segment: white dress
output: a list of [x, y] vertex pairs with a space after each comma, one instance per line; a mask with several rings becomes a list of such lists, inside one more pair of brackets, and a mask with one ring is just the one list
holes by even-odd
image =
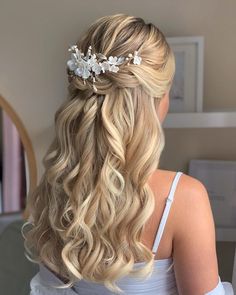
[[[127, 276], [117, 281], [117, 285], [124, 291], [123, 295], [137, 295], [141, 294], [148, 295], [178, 295], [172, 258], [167, 258], [169, 259], [154, 260], [154, 269], [152, 274], [147, 280]], [[30, 283], [31, 290], [30, 295], [106, 295], [116, 294], [109, 290], [102, 284], [81, 280], [74, 284], [73, 288], [61, 289], [57, 289], [50, 286], [51, 285], [62, 285], [63, 283], [58, 277], [42, 264], [41, 263], [39, 272], [33, 277]], [[170, 192], [167, 198], [165, 207], [155, 239], [152, 251], [156, 253], [162, 236], [167, 219], [174, 196], [177, 184], [182, 172], [177, 172], [171, 186]], [[217, 286], [211, 291], [204, 295], [234, 295], [232, 284], [228, 282], [221, 282], [220, 275]], [[137, 268], [145, 262], [137, 262], [134, 267]]]

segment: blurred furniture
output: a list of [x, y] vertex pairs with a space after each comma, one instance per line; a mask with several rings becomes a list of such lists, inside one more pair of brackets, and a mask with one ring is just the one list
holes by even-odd
[[219, 274], [221, 278], [222, 281], [232, 282], [235, 294], [236, 294], [236, 259], [235, 255], [236, 251], [236, 243], [231, 241], [216, 241], [216, 247], [218, 263]]
[[24, 254], [25, 251], [24, 246], [24, 240], [21, 234], [21, 228], [24, 222], [22, 217], [18, 219], [19, 215], [15, 214], [18, 216], [15, 216], [16, 220], [9, 223], [6, 222], [3, 230], [0, 234], [0, 295], [28, 295], [30, 291], [30, 285], [29, 285], [31, 278], [39, 271], [38, 265], [33, 263], [28, 260]]
[[230, 112], [225, 111], [219, 112], [220, 111], [216, 112], [202, 112], [180, 113], [168, 113], [163, 123], [163, 128], [217, 128], [236, 127], [236, 111], [228, 111]]
[[[10, 104], [0, 95], [0, 115], [1, 121], [0, 130], [0, 160], [1, 167], [0, 178], [0, 295], [28, 295], [30, 290], [29, 283], [31, 279], [38, 271], [38, 265], [33, 263], [25, 257], [24, 240], [20, 230], [23, 224], [28, 218], [29, 214], [25, 206], [28, 194], [32, 192], [36, 186], [37, 182], [37, 171], [35, 155], [32, 144], [25, 127], [17, 114]], [[15, 143], [20, 144], [23, 151], [17, 157], [17, 151], [13, 148]], [[18, 170], [19, 166], [17, 161], [25, 162], [24, 169]], [[20, 208], [19, 212], [15, 210], [7, 212], [11, 208]], [[16, 175], [19, 170], [19, 177]], [[24, 156], [21, 159], [20, 155]], [[12, 171], [15, 177], [13, 177]]]
[[215, 224], [216, 230], [216, 241], [229, 241], [236, 242], [236, 172], [236, 161], [230, 160], [195, 159], [191, 159], [189, 163], [189, 169], [188, 174], [196, 178], [202, 182], [205, 186], [208, 193]]
[[7, 226], [13, 222], [18, 220], [22, 220], [22, 212], [15, 212], [13, 213], [8, 213], [0, 214], [0, 234], [2, 234], [2, 233]]
[[[0, 159], [4, 159], [1, 164], [3, 173], [0, 183], [1, 194], [0, 195], [0, 215], [3, 213], [11, 213], [14, 211], [22, 211], [23, 218], [27, 219], [29, 215], [27, 208], [25, 208], [27, 204], [27, 197], [34, 189], [37, 183], [37, 171], [35, 155], [32, 144], [26, 129], [23, 124], [23, 123], [11, 105], [0, 94], [0, 112], [1, 116], [0, 141]], [[17, 177], [17, 173], [15, 166], [18, 170], [17, 162], [20, 160], [25, 167], [24, 171], [18, 171], [23, 174]], [[22, 159], [17, 157], [16, 150], [12, 148], [18, 145], [19, 139], [22, 150]], [[15, 174], [14, 180], [8, 175], [12, 175]], [[15, 188], [18, 188], [17, 193], [13, 193]], [[9, 210], [10, 207], [20, 209]]]

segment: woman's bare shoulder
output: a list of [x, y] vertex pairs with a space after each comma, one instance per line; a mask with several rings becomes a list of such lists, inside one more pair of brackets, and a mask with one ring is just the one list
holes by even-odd
[[[182, 172], [176, 191], [177, 194], [181, 194], [183, 199], [184, 198], [190, 198], [195, 196], [197, 196], [199, 199], [201, 195], [203, 198], [206, 197], [206, 190], [205, 186], [200, 180]], [[162, 177], [166, 179], [172, 178], [173, 179], [177, 172], [177, 171], [158, 169], [156, 171], [156, 177]]]
[[218, 270], [216, 250], [215, 239], [215, 229], [214, 220], [210, 203], [209, 195], [205, 186], [201, 181], [193, 177], [183, 173], [176, 188], [172, 210], [174, 222], [173, 235], [173, 255], [175, 263], [175, 272], [178, 288], [181, 294], [205, 294], [205, 292], [213, 289], [218, 284]]
[[[171, 224], [173, 236], [178, 237], [185, 233], [190, 224], [198, 226], [200, 225], [200, 217], [203, 222], [202, 227], [207, 226], [207, 223], [212, 229], [212, 213], [208, 193], [206, 188], [202, 181], [183, 172], [180, 177], [174, 194], [174, 198], [170, 212], [169, 223]], [[165, 200], [177, 171], [165, 170], [158, 169], [155, 174], [154, 181], [156, 181], [160, 194], [162, 197], [158, 199]]]
[[180, 177], [178, 186], [176, 192], [176, 197], [181, 204], [186, 204], [186, 206], [191, 207], [195, 210], [194, 206], [199, 206], [200, 202], [203, 206], [209, 206], [209, 198], [207, 190], [203, 182], [196, 178], [191, 176], [184, 173]]
[[[208, 292], [216, 287], [219, 279], [216, 249], [215, 230], [214, 221], [209, 198], [207, 190], [203, 182], [187, 174], [183, 173], [180, 178], [175, 192], [174, 199], [171, 210], [173, 230], [172, 234], [173, 248], [173, 254], [175, 269], [175, 275], [179, 293], [196, 295]], [[163, 178], [173, 177], [176, 171], [159, 171]]]
[[[210, 202], [207, 190], [205, 186], [201, 181], [196, 178], [184, 173], [180, 177], [175, 191], [174, 198], [171, 211], [175, 222], [174, 221], [177, 230], [179, 223], [183, 222], [183, 219], [190, 218], [196, 215], [200, 211], [207, 211], [209, 216], [211, 212]], [[152, 178], [154, 183], [158, 184], [162, 183], [164, 193], [162, 195], [166, 196], [169, 190], [177, 171], [165, 170], [157, 169]], [[190, 212], [194, 212], [194, 215], [188, 214]]]
[[[205, 216], [205, 222], [207, 217], [209, 224], [213, 222], [211, 207], [208, 193], [206, 188], [203, 182], [192, 176], [182, 173], [182, 174], [177, 185], [174, 197], [174, 201], [171, 209], [174, 221], [174, 227], [173, 232], [175, 232], [177, 237], [181, 233], [184, 228], [183, 224], [186, 224], [186, 222], [194, 224], [194, 222], [199, 222], [199, 216]], [[157, 172], [164, 179], [173, 179], [177, 171], [164, 170], [160, 170]]]

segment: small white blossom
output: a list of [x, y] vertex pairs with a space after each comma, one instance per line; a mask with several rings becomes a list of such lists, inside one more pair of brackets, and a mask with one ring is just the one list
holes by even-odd
[[108, 60], [108, 63], [111, 65], [109, 70], [113, 72], [117, 72], [119, 71], [119, 67], [116, 66], [119, 65], [123, 63], [124, 62], [124, 58], [123, 57], [119, 57], [119, 58], [115, 56], [116, 57], [110, 56]]
[[109, 64], [114, 65], [119, 65], [123, 63], [124, 62], [124, 58], [123, 57], [119, 57], [119, 58], [115, 56], [116, 57], [110, 56], [108, 59]]
[[99, 63], [101, 67], [103, 73], [105, 73], [105, 71], [109, 71], [110, 69], [110, 64], [106, 61], [101, 62], [103, 63]]
[[67, 63], [67, 65], [71, 71], [74, 71], [77, 67], [77, 63], [73, 60], [68, 60]]
[[118, 67], [113, 64], [113, 65], [110, 66], [110, 71], [113, 72], [118, 72], [119, 71], [119, 67]]
[[108, 59], [108, 63], [112, 65], [113, 63], [115, 65], [117, 61], [117, 57], [110, 56]]
[[87, 79], [90, 75], [89, 67], [87, 63], [84, 61], [85, 62], [80, 62], [78, 65], [77, 69], [74, 71], [76, 75], [77, 75], [83, 78], [83, 79]]
[[140, 65], [141, 63], [142, 58], [138, 56], [138, 52], [136, 51], [135, 50], [133, 61], [134, 64]]
[[93, 65], [92, 68], [93, 72], [97, 75], [99, 75], [101, 73], [102, 67], [98, 64], [97, 63]]

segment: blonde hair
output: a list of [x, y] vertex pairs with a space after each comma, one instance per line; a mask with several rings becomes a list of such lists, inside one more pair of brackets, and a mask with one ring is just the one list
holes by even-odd
[[[43, 159], [45, 170], [40, 182], [28, 199], [27, 207], [31, 215], [32, 227], [24, 233], [26, 250], [31, 256], [31, 260], [45, 265], [58, 275], [68, 280], [67, 286], [71, 287], [75, 282], [82, 279], [102, 283], [113, 292], [123, 292], [114, 282], [126, 275], [147, 277], [152, 273], [154, 258], [152, 252], [140, 240], [145, 224], [154, 210], [154, 195], [147, 182], [151, 174], [157, 169], [165, 141], [163, 131], [156, 110], [156, 106], [170, 88], [175, 72], [175, 62], [173, 53], [162, 32], [152, 23], [145, 23], [142, 18], [123, 14], [117, 14], [102, 17], [94, 22], [77, 43], [82, 52], [87, 52], [88, 47], [107, 56], [125, 56], [137, 50], [142, 58], [141, 65], [128, 64], [121, 65], [118, 73], [108, 72], [99, 75], [96, 83], [97, 93], [93, 92], [92, 81], [87, 80], [85, 85], [80, 77], [72, 79], [68, 87], [69, 97], [55, 113], [55, 137]], [[144, 267], [137, 269], [133, 268], [136, 261], [145, 261]]]

